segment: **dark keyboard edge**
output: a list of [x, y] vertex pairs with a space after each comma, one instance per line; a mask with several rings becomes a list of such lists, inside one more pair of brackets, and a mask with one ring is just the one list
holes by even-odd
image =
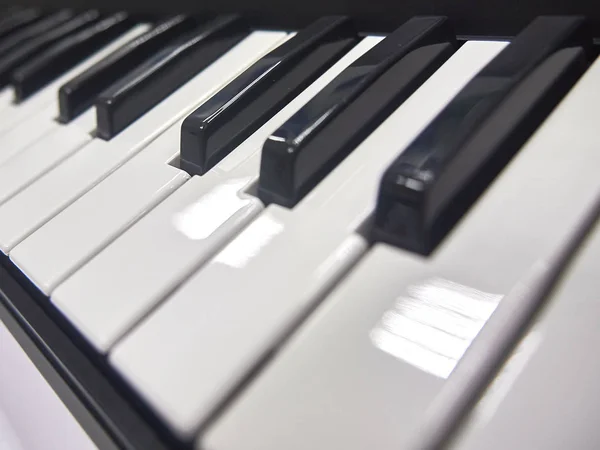
[[183, 443], [177, 440], [145, 406], [131, 396], [124, 395], [127, 389], [116, 373], [107, 374], [107, 365], [100, 362], [98, 357], [94, 358], [92, 348], [47, 299], [14, 265], [7, 256], [0, 254], [0, 320], [19, 343], [44, 378], [90, 438], [99, 449], [164, 450], [170, 449], [191, 450], [192, 442]]

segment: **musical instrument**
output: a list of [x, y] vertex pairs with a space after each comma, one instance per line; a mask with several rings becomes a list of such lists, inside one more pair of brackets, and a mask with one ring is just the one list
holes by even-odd
[[42, 5], [6, 7], [0, 18], [0, 317], [99, 448], [243, 450], [308, 449], [594, 449], [600, 442], [594, 422], [596, 381], [600, 368], [592, 353], [600, 337], [599, 283], [593, 273], [600, 258], [600, 183], [596, 174], [600, 159], [595, 107], [600, 105], [600, 64], [594, 39], [600, 37], [600, 8], [590, 2], [565, 2], [546, 12], [509, 2], [492, 16], [465, 1], [445, 6], [374, 3], [271, 5], [250, 13], [227, 2], [211, 13], [181, 1], [154, 9], [114, 3], [99, 6], [126, 10], [67, 10], [68, 4], [50, 0]]

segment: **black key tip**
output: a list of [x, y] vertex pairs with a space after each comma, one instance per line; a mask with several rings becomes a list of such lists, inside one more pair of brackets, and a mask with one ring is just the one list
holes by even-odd
[[407, 173], [407, 168], [391, 166], [384, 175], [381, 181], [377, 202], [376, 212], [372, 235], [374, 240], [384, 242], [422, 254], [429, 254], [437, 242], [425, 213], [427, 178], [427, 173]]
[[210, 168], [207, 155], [205, 126], [206, 122], [192, 114], [183, 121], [181, 129], [180, 154], [185, 156], [180, 159], [181, 169], [191, 174], [203, 175]]
[[58, 92], [58, 96], [59, 110], [58, 119], [59, 123], [65, 124], [71, 121], [76, 117], [77, 113], [74, 109], [71, 101], [72, 91], [67, 85], [62, 85]]
[[122, 130], [117, 128], [118, 118], [114, 112], [113, 114], [112, 107], [113, 103], [111, 98], [101, 98], [96, 103], [96, 136], [101, 139], [109, 140]]
[[266, 204], [275, 203], [290, 208], [294, 206], [298, 201], [299, 193], [295, 191], [294, 174], [294, 167], [296, 159], [297, 148], [289, 144], [286, 139], [282, 138], [275, 133], [268, 137], [263, 146], [260, 171], [260, 181], [258, 191], [259, 198]]

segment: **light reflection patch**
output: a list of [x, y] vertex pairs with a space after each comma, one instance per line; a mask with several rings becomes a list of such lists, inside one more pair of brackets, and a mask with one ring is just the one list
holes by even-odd
[[503, 296], [485, 292], [444, 279], [435, 278], [410, 287], [406, 296], [398, 297], [393, 308], [385, 312], [378, 324], [369, 334], [374, 345], [381, 350], [422, 370], [441, 378], [447, 378], [471, 343], [497, 306]]

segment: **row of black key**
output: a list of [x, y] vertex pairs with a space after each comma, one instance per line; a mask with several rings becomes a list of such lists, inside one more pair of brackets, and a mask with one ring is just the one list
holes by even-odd
[[425, 254], [430, 253], [462, 215], [522, 146], [586, 69], [591, 58], [591, 35], [583, 19], [576, 17], [545, 17], [536, 20], [465, 86], [451, 102], [389, 167], [382, 179], [378, 201], [374, 231], [374, 238]]
[[[430, 253], [536, 129], [586, 69], [592, 57], [592, 39], [585, 21], [582, 17], [540, 17], [532, 23], [470, 82], [389, 167], [382, 179], [371, 238], [424, 254]], [[269, 137], [263, 145], [258, 193], [263, 202], [293, 207], [312, 189], [448, 58], [457, 45], [447, 22], [442, 18], [429, 17], [410, 20], [351, 65]], [[321, 37], [310, 50], [322, 53], [325, 46], [335, 53], [328, 31], [339, 29], [335, 37], [339, 43], [349, 36], [343, 18], [327, 18], [316, 23], [259, 61], [213, 98], [201, 106], [184, 121], [181, 132], [181, 167], [192, 174], [203, 175], [264, 123], [300, 89], [298, 78], [285, 89], [277, 89], [277, 83], [294, 70], [314, 80], [314, 67], [303, 68], [303, 60], [287, 61], [305, 42], [308, 34]], [[264, 73], [279, 63], [279, 73], [270, 77]], [[330, 66], [328, 62], [320, 67], [320, 73]]]
[[[90, 68], [69, 81], [59, 89], [59, 121], [65, 125], [94, 104], [98, 112], [98, 136], [108, 140], [227, 51], [249, 33], [247, 27], [238, 16], [200, 17], [177, 15], [159, 21], [147, 32], [132, 40]], [[52, 81], [139, 23], [138, 18], [124, 12], [106, 15], [94, 10], [74, 15], [71, 11], [61, 11], [38, 17], [27, 26], [16, 28], [0, 40], [0, 87], [11, 85], [15, 94], [14, 99], [17, 103], [26, 100]]]
[[78, 62], [94, 53], [132, 27], [135, 22], [128, 13], [120, 12], [97, 22], [72, 35], [69, 39], [59, 41], [38, 57], [22, 65], [11, 73], [11, 83], [15, 91], [15, 101], [20, 102], [27, 98], [60, 74], [75, 66]]
[[23, 64], [27, 62], [33, 57], [35, 57], [53, 45], [61, 42], [61, 40], [69, 37], [79, 31], [84, 29], [99, 20], [101, 17], [100, 11], [88, 11], [78, 15], [47, 31], [26, 41], [1, 58], [0, 61], [0, 86], [5, 86], [11, 82], [10, 78], [13, 71]]
[[[68, 82], [59, 89], [59, 121], [65, 125], [94, 104], [97, 112], [97, 136], [104, 139], [110, 139], [230, 49], [249, 33], [247, 26], [239, 16], [193, 17], [179, 15], [159, 21], [151, 30], [132, 40], [104, 59]], [[98, 11], [90, 11], [74, 16], [67, 10], [40, 19], [35, 25], [48, 22], [50, 29], [41, 28], [22, 45], [0, 57], [0, 80], [5, 85], [10, 83], [14, 89], [16, 102], [23, 101], [63, 73], [132, 27], [138, 20], [123, 12], [104, 17]], [[0, 40], [0, 47], [13, 41], [21, 30], [8, 35], [4, 40]]]
[[0, 18], [0, 39], [12, 33], [14, 33], [40, 20], [44, 15], [42, 11], [35, 8], [25, 8], [25, 9], [13, 7], [2, 12], [2, 16]]
[[[430, 253], [547, 116], [585, 70], [591, 58], [591, 40], [585, 20], [579, 17], [540, 17], [531, 24], [487, 66], [473, 78], [386, 171], [382, 179], [371, 237], [423, 254]], [[412, 18], [353, 63], [268, 138], [263, 148], [257, 195], [265, 202], [293, 208], [436, 70], [459, 47], [447, 19], [439, 17]], [[109, 140], [228, 50], [250, 32], [238, 16], [207, 18], [176, 16], [159, 22], [156, 26], [64, 85], [59, 91], [60, 119], [65, 124], [95, 103], [97, 113], [97, 136]], [[196, 176], [206, 173], [351, 49], [360, 39], [348, 17], [322, 17], [262, 58], [186, 118], [181, 128], [181, 168]], [[104, 17], [95, 10], [74, 16], [66, 11], [36, 18], [6, 34], [0, 46], [26, 30], [52, 19], [56, 26], [26, 40], [26, 44], [0, 58], [0, 80], [11, 80], [22, 100], [136, 23], [126, 12]], [[15, 67], [30, 56], [37, 56], [23, 66]]]
[[96, 97], [124, 74], [128, 73], [148, 59], [148, 55], [153, 55], [172, 42], [199, 26], [200, 22], [197, 18], [183, 15], [177, 15], [163, 20], [156, 24], [152, 29], [129, 42], [110, 55], [69, 81], [59, 89], [59, 120], [63, 123], [67, 123], [77, 117], [93, 104]]
[[97, 121], [97, 135], [103, 139], [110, 139], [218, 58], [241, 40], [249, 32], [237, 16], [220, 16], [199, 27], [172, 45], [168, 46], [102, 93], [96, 101]]

